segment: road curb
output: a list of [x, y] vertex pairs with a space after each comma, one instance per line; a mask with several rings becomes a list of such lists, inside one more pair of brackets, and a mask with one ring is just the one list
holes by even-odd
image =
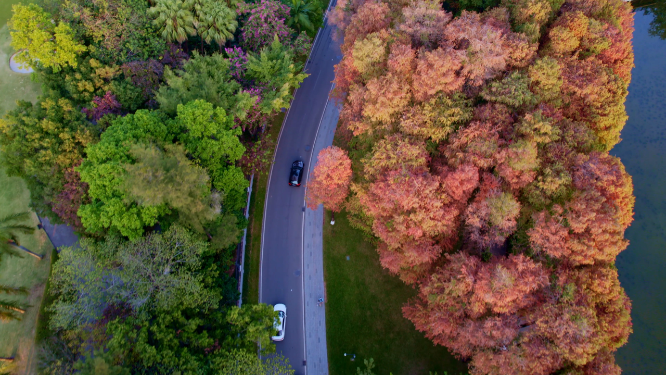
[[[303, 226], [303, 238], [304, 312], [307, 367], [309, 375], [323, 375], [329, 373], [328, 365], [325, 306], [318, 306], [317, 302], [318, 298], [326, 298], [323, 262], [323, 238], [324, 210], [321, 204], [316, 210], [306, 209], [304, 213]], [[340, 113], [340, 106], [335, 103], [333, 99], [329, 99], [324, 110], [317, 133], [308, 168], [308, 179], [316, 163], [318, 154], [322, 149], [332, 145]]]

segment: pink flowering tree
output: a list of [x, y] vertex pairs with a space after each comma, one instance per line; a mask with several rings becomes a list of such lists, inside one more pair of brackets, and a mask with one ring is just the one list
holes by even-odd
[[247, 54], [239, 47], [235, 46], [232, 48], [225, 48], [225, 51], [228, 57], [229, 67], [231, 74], [236, 80], [241, 81], [244, 79], [244, 74], [247, 68]]
[[248, 110], [247, 115], [244, 119], [235, 118], [235, 122], [237, 126], [240, 126], [243, 131], [249, 131], [253, 134], [256, 134], [264, 125], [268, 123], [273, 115], [273, 113], [264, 113], [259, 103], [261, 102], [263, 89], [261, 86], [243, 90], [243, 91], [249, 93], [252, 97], [256, 98], [255, 104]]
[[268, 0], [263, 0], [257, 4], [240, 3], [238, 7], [238, 14], [247, 17], [241, 29], [241, 45], [246, 51], [259, 52], [263, 47], [269, 46], [273, 41], [276, 34], [281, 42], [286, 43], [291, 40], [291, 29], [284, 23], [290, 12], [290, 8], [278, 1]]

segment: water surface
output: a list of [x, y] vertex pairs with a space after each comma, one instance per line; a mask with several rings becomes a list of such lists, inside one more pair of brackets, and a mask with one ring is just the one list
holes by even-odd
[[636, 201], [634, 222], [625, 234], [631, 245], [617, 257], [617, 263], [621, 283], [633, 302], [632, 316], [634, 333], [630, 336], [628, 344], [619, 349], [615, 359], [623, 369], [623, 374], [666, 374], [666, 41], [647, 33], [653, 17], [638, 9], [635, 14], [635, 25], [634, 42], [635, 64], [626, 105], [629, 119], [622, 132], [623, 141], [610, 152], [620, 158], [633, 178]]

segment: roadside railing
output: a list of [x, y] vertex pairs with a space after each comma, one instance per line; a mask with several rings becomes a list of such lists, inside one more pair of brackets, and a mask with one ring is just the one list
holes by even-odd
[[[238, 286], [239, 294], [239, 298], [237, 304], [238, 307], [241, 307], [242, 303], [243, 289], [244, 269], [245, 253], [247, 233], [247, 226], [243, 231], [243, 235], [240, 244], [238, 245], [240, 248], [240, 262], [236, 261], [237, 273], [239, 280]], [[247, 190], [247, 201], [245, 210], [244, 214], [246, 219], [250, 218], [249, 217], [249, 209], [251, 196], [254, 177], [254, 174], [251, 174], [250, 184]]]

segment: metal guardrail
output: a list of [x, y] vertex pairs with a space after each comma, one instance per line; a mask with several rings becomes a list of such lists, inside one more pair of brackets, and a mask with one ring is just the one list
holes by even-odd
[[[241, 307], [242, 304], [243, 288], [244, 270], [245, 252], [247, 232], [247, 226], [243, 231], [242, 239], [240, 245], [241, 249], [240, 252], [240, 256], [239, 273], [238, 271], [239, 279], [239, 299], [237, 303], [237, 307]], [[250, 184], [248, 188], [247, 197], [247, 202], [245, 210], [245, 218], [248, 219], [249, 217], [249, 209], [251, 196], [254, 177], [254, 173], [251, 176]]]

